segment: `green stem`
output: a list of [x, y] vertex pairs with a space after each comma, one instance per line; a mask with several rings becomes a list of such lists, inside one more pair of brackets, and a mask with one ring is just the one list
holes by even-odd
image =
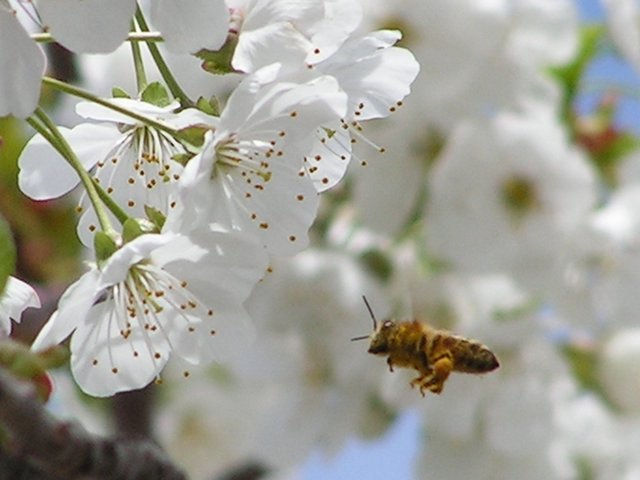
[[[150, 43], [148, 42], [163, 42], [163, 38], [160, 32], [153, 32], [147, 31], [145, 32], [130, 32], [126, 40], [133, 43], [140, 42]], [[36, 33], [30, 35], [31, 39], [38, 43], [46, 44], [47, 43], [53, 43], [57, 40], [49, 33]]]
[[[142, 58], [140, 46], [138, 42], [132, 42], [131, 45], [132, 55], [134, 63], [135, 75], [136, 75], [137, 91], [142, 92], [146, 88], [147, 84], [147, 79]], [[132, 28], [135, 28], [134, 22], [132, 22]]]
[[[180, 86], [160, 53], [158, 46], [153, 43], [147, 43], [147, 46], [154, 61], [167, 86], [175, 98], [179, 99], [182, 106], [186, 108], [194, 106], [194, 104]], [[144, 32], [150, 31], [148, 25], [140, 8], [138, 6], [135, 16], [137, 23]]]
[[92, 205], [96, 213], [97, 218], [102, 230], [108, 233], [113, 231], [111, 223], [100, 199], [100, 195], [97, 187], [68, 143], [55, 124], [41, 107], [36, 107], [35, 116], [27, 119], [30, 125], [48, 141], [62, 156], [77, 173], [86, 191]]
[[136, 120], [149, 126], [165, 132], [175, 137], [182, 138], [177, 130], [164, 123], [149, 117], [127, 109], [107, 100], [106, 100], [78, 87], [69, 84], [47, 76], [43, 76], [43, 83], [51, 87], [77, 97], [85, 99], [98, 104]]

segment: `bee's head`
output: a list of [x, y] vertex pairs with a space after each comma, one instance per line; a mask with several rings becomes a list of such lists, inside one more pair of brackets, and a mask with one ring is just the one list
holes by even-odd
[[366, 339], [371, 339], [370, 348], [369, 346], [368, 352], [374, 354], [384, 354], [388, 352], [388, 331], [394, 326], [394, 322], [388, 319], [379, 325], [372, 310], [366, 298], [363, 295], [363, 299], [373, 321], [373, 332], [369, 335], [355, 337], [350, 340], [354, 341]]
[[367, 353], [376, 354], [389, 354], [389, 332], [394, 328], [395, 324], [392, 320], [386, 320], [376, 328], [374, 332], [370, 336], [371, 342]]

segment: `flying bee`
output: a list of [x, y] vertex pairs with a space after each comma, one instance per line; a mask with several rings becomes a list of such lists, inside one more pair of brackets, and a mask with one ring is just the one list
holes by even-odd
[[448, 331], [436, 329], [421, 321], [400, 321], [386, 320], [379, 324], [366, 298], [362, 297], [373, 321], [374, 332], [370, 335], [351, 338], [352, 341], [370, 339], [369, 354], [388, 356], [387, 363], [392, 373], [396, 367], [413, 368], [420, 374], [410, 382], [411, 387], [418, 387], [423, 397], [426, 389], [437, 394], [442, 391], [444, 384], [452, 371], [479, 374], [492, 371], [499, 367], [499, 363], [495, 355], [484, 345], [474, 340], [454, 335]]

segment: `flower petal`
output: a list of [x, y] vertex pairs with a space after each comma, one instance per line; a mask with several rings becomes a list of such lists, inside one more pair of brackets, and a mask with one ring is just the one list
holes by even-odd
[[[21, 155], [18, 163], [20, 170], [18, 177], [18, 183], [21, 190], [24, 194], [35, 200], [46, 200], [58, 197], [68, 192], [78, 184], [79, 180], [76, 172], [70, 167], [68, 163], [41, 135], [37, 134], [29, 140]], [[60, 132], [73, 147], [84, 168], [89, 170], [99, 161], [104, 159], [110, 149], [115, 138], [119, 135], [116, 127], [111, 125], [99, 125], [81, 124], [70, 130], [63, 127], [59, 128]]]
[[[114, 307], [112, 301], [106, 301], [92, 307], [76, 330], [71, 341], [71, 371], [78, 385], [88, 394], [99, 397], [109, 396], [121, 391], [126, 391], [141, 388], [149, 384], [160, 372], [168, 360], [170, 348], [161, 331], [142, 333], [140, 328], [133, 329], [132, 334], [125, 339], [121, 334], [118, 323], [110, 320], [110, 312]], [[157, 337], [147, 344], [145, 335]]]
[[35, 109], [39, 101], [41, 78], [45, 69], [45, 58], [43, 52], [31, 39], [19, 23], [14, 12], [0, 5], [0, 117], [11, 114], [21, 118], [29, 116]]
[[20, 323], [22, 312], [27, 308], [31, 307], [40, 308], [40, 300], [36, 292], [30, 285], [14, 277], [10, 276], [7, 280], [4, 292], [0, 292], [0, 337], [9, 335], [11, 328], [11, 319]]
[[195, 53], [201, 49], [206, 48], [212, 50], [218, 50], [224, 43], [227, 37], [229, 28], [229, 11], [224, 0], [191, 0], [187, 8], [182, 0], [152, 0], [150, 9], [152, 23], [162, 32], [168, 50], [175, 53]]
[[334, 123], [324, 125], [319, 129], [313, 146], [306, 157], [304, 166], [316, 189], [320, 193], [329, 189], [336, 185], [342, 178], [346, 172], [351, 156], [352, 146], [351, 141], [351, 137], [348, 131], [341, 127], [340, 122], [332, 122]]
[[[169, 116], [173, 116], [173, 112], [179, 108], [179, 102], [175, 101], [164, 107], [160, 107], [149, 103], [127, 98], [111, 98], [107, 100], [114, 105], [154, 118], [161, 119]], [[76, 106], [76, 113], [82, 117], [97, 120], [131, 125], [140, 123], [128, 116], [101, 105], [91, 102], [79, 102]]]
[[37, 8], [45, 23], [45, 28], [49, 30], [58, 42], [70, 50], [80, 53], [107, 53], [116, 49], [127, 37], [136, 5], [134, 0], [111, 0], [107, 2], [100, 0], [57, 0], [53, 2], [49, 0], [38, 0]]
[[349, 107], [348, 118], [354, 118], [354, 110], [358, 110], [357, 121], [388, 116], [392, 107], [410, 93], [410, 87], [419, 72], [419, 64], [411, 52], [405, 48], [390, 47], [401, 37], [398, 31], [377, 31], [364, 37], [348, 40], [338, 52], [324, 63], [318, 65], [319, 70], [323, 73], [335, 76], [349, 97]]
[[59, 302], [58, 310], [53, 314], [37, 336], [32, 345], [32, 349], [37, 350], [42, 350], [59, 343], [65, 339], [75, 328], [84, 321], [99, 292], [96, 288], [99, 279], [100, 273], [97, 269], [93, 268], [82, 276], [66, 290]]

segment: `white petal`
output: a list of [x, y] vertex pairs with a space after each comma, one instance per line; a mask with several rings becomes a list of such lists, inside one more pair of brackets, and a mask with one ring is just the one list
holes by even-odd
[[[18, 163], [20, 170], [18, 178], [19, 187], [24, 194], [35, 200], [46, 200], [58, 197], [68, 192], [78, 184], [79, 180], [76, 172], [71, 168], [66, 160], [40, 135], [35, 135], [27, 144], [22, 152]], [[73, 148], [85, 169], [89, 170], [99, 161], [104, 160], [116, 137], [120, 135], [116, 127], [111, 125], [101, 125], [81, 124], [70, 130], [63, 127], [58, 127], [61, 133]]]
[[[161, 119], [169, 116], [173, 116], [173, 112], [180, 106], [178, 101], [175, 101], [165, 107], [161, 107], [145, 102], [133, 99], [123, 98], [112, 98], [107, 101], [120, 107], [157, 119]], [[133, 125], [139, 122], [128, 116], [106, 107], [92, 102], [79, 102], [76, 106], [76, 113], [82, 117], [97, 120]]]
[[[207, 300], [214, 309], [218, 308], [216, 301], [218, 297], [226, 303], [237, 303], [238, 305], [246, 299], [259, 279], [263, 277], [268, 264], [268, 257], [261, 243], [254, 238], [246, 234], [213, 225], [206, 228], [199, 229], [190, 233], [188, 237], [194, 248], [206, 253], [188, 261], [176, 259], [174, 254], [167, 251], [171, 249], [176, 250], [181, 246], [174, 242], [153, 252], [152, 260], [161, 265], [173, 275], [188, 282], [189, 290], [202, 299]], [[168, 259], [172, 263], [165, 263]], [[190, 253], [185, 249], [186, 255]]]
[[127, 37], [136, 5], [134, 0], [58, 0], [54, 1], [46, 0], [38, 0], [37, 5], [38, 11], [42, 17], [45, 25], [59, 43], [72, 51], [80, 53], [107, 53], [116, 49]]
[[58, 309], [50, 318], [33, 342], [32, 347], [35, 350], [42, 350], [59, 343], [65, 339], [76, 327], [84, 321], [99, 292], [96, 288], [100, 273], [97, 269], [93, 268], [80, 277], [76, 282], [69, 286], [59, 301], [59, 305]]
[[0, 293], [0, 336], [5, 336], [9, 334], [11, 329], [11, 319], [19, 323], [23, 311], [27, 308], [31, 307], [40, 308], [40, 301], [38, 295], [32, 287], [26, 283], [14, 277], [10, 276], [7, 280], [4, 292]]
[[166, 122], [169, 123], [175, 128], [179, 129], [188, 127], [188, 126], [201, 124], [202, 125], [207, 125], [213, 129], [217, 128], [219, 121], [219, 117], [214, 117], [194, 108], [188, 108], [180, 112], [174, 117]]
[[97, 289], [102, 289], [123, 281], [126, 277], [131, 266], [150, 256], [151, 252], [160, 247], [169, 243], [174, 238], [174, 234], [146, 234], [138, 237], [117, 250], [102, 267], [102, 276]]
[[616, 46], [629, 61], [631, 61], [636, 69], [640, 68], [640, 32], [637, 21], [640, 11], [638, 4], [635, 0], [604, 0], [603, 3], [607, 11], [607, 20], [609, 33]]
[[[142, 388], [151, 382], [160, 372], [168, 360], [170, 349], [161, 331], [141, 333], [141, 328], [134, 328], [131, 335], [125, 339], [120, 333], [119, 326], [110, 316], [114, 308], [113, 301], [106, 301], [93, 307], [84, 318], [84, 322], [78, 327], [71, 340], [71, 370], [76, 381], [83, 391], [91, 395], [100, 397], [112, 395], [117, 392]], [[144, 338], [145, 334], [152, 338], [151, 343], [147, 344]]]
[[183, 0], [152, 0], [151, 5], [151, 19], [153, 23], [162, 33], [168, 50], [177, 53], [195, 53], [203, 48], [218, 50], [224, 43], [227, 37], [229, 28], [229, 11], [224, 0], [191, 0], [186, 6]]
[[263, 67], [276, 62], [282, 62], [285, 58], [287, 63], [298, 67], [302, 65], [307, 53], [312, 47], [307, 39], [289, 23], [274, 23], [255, 31], [250, 31], [242, 33], [239, 38], [232, 62], [234, 69], [247, 73], [252, 73]]
[[[396, 31], [380, 31], [358, 39], [348, 41], [337, 55], [318, 67], [322, 72], [336, 77], [349, 97], [349, 111], [346, 117], [361, 120], [388, 116], [392, 107], [410, 93], [410, 87], [419, 72], [419, 64], [411, 52], [403, 48], [387, 47], [399, 38]], [[354, 108], [360, 112], [354, 118]], [[360, 103], [365, 107], [357, 107]]]
[[307, 64], [314, 64], [324, 60], [335, 53], [335, 52], [362, 21], [362, 8], [360, 4], [351, 0], [333, 0], [331, 1], [325, 1], [325, 11], [324, 18], [311, 27], [310, 32], [310, 39], [313, 47], [308, 53], [306, 60]]
[[41, 78], [45, 69], [45, 58], [43, 52], [31, 39], [16, 19], [15, 13], [0, 5], [0, 117], [11, 114], [20, 117], [28, 117], [37, 106], [40, 94]]
[[[316, 128], [321, 125], [335, 121], [344, 115], [346, 106], [346, 95], [338, 89], [338, 84], [333, 77], [323, 76], [303, 85], [279, 83], [262, 88], [255, 96], [244, 94], [232, 95], [221, 116], [220, 129], [236, 132], [239, 138], [248, 139], [263, 139], [270, 135], [276, 140], [279, 131], [286, 131], [285, 143], [289, 150], [287, 154], [293, 155], [292, 147], [302, 148], [300, 159], [307, 153], [313, 140]], [[252, 108], [252, 112], [240, 117], [239, 112], [246, 112]]]
[[230, 307], [220, 306], [213, 318], [212, 324], [216, 330], [216, 335], [206, 335], [201, 338], [203, 343], [201, 355], [203, 361], [207, 362], [213, 360], [223, 360], [228, 361], [236, 358], [243, 353], [255, 338], [255, 329], [250, 317], [244, 308], [239, 305], [233, 305]]
[[[322, 128], [318, 129], [316, 138], [314, 144], [309, 153], [305, 158], [305, 168], [309, 176], [312, 180], [318, 192], [326, 191], [336, 185], [342, 178], [346, 172], [351, 156], [352, 145], [350, 133], [341, 127], [338, 121], [331, 124], [325, 124]], [[331, 131], [330, 137], [324, 129], [327, 128]]]
[[[217, 175], [211, 188], [214, 197], [210, 207], [212, 218], [223, 218], [230, 217], [233, 226], [240, 229], [247, 229], [246, 218], [252, 218], [254, 235], [258, 234], [269, 251], [278, 255], [291, 255], [300, 251], [308, 245], [308, 230], [314, 220], [317, 213], [319, 198], [314, 186], [306, 175], [300, 176], [300, 169], [278, 164], [274, 169], [271, 179], [264, 183], [264, 190], [256, 190], [246, 184], [244, 177], [240, 175]], [[241, 219], [239, 223], [235, 223], [234, 219]]]

